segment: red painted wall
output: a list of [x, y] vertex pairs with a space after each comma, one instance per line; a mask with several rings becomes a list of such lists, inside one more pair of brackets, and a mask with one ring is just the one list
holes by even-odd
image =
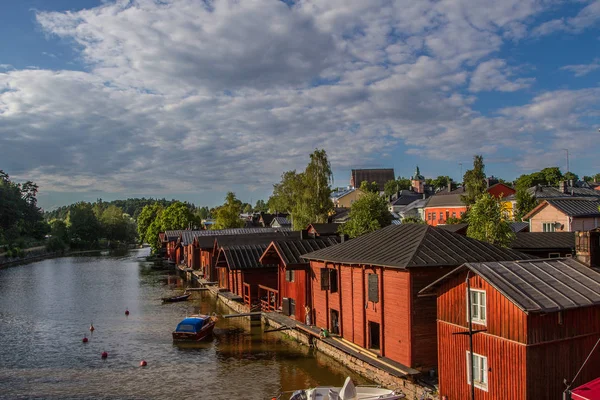
[[516, 193], [516, 190], [508, 186], [501, 183], [494, 185], [487, 190], [493, 197], [498, 198], [503, 198], [511, 195]]
[[[439, 224], [445, 224], [447, 219], [447, 218], [455, 216], [457, 218], [461, 218], [461, 211], [462, 213], [466, 212], [467, 208], [466, 206], [461, 206], [459, 207], [428, 207], [424, 209], [425, 221], [426, 223], [432, 226], [436, 226]], [[433, 215], [435, 212], [435, 219], [433, 219]]]
[[305, 270], [300, 269], [294, 270], [294, 282], [286, 282], [286, 270], [284, 264], [280, 261], [278, 269], [278, 285], [272, 287], [279, 290], [279, 305], [281, 308], [283, 297], [287, 298], [294, 299], [296, 311], [295, 315], [291, 316], [293, 318], [304, 323], [305, 321], [305, 307], [307, 303], [312, 308], [309, 295], [310, 287], [310, 282], [308, 278], [309, 274], [308, 265]]

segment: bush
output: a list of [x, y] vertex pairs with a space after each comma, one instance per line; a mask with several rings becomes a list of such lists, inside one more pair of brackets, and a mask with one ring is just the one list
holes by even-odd
[[51, 237], [48, 241], [46, 248], [49, 252], [54, 252], [63, 251], [66, 249], [66, 245], [60, 238], [56, 237]]

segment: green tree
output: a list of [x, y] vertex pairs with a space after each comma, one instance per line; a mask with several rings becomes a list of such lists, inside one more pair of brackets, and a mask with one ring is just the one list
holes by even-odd
[[50, 228], [50, 232], [51, 236], [59, 239], [65, 244], [69, 242], [69, 238], [68, 229], [66, 224], [63, 220], [55, 219], [49, 222]]
[[469, 218], [469, 225], [467, 229], [467, 236], [476, 239], [501, 246], [506, 247], [514, 240], [515, 235], [504, 215], [501, 202], [487, 193], [483, 193], [477, 200], [470, 209]]
[[283, 174], [281, 182], [274, 185], [273, 195], [269, 198], [268, 207], [271, 212], [285, 212], [290, 213], [294, 230], [304, 229], [311, 222], [326, 222], [329, 213], [333, 208], [333, 204], [330, 199], [332, 178], [332, 170], [325, 151], [316, 149], [310, 156], [310, 161], [304, 172], [288, 171]]
[[534, 208], [536, 207], [537, 203], [536, 199], [530, 194], [527, 190], [518, 188], [515, 195], [516, 199], [516, 203], [515, 218], [518, 221], [522, 221], [522, 218]]
[[137, 227], [139, 242], [142, 243], [147, 243], [151, 244], [155, 238], [148, 238], [147, 235], [149, 226], [156, 220], [161, 216], [163, 210], [163, 206], [157, 203], [144, 206], [139, 215], [137, 219]]
[[216, 209], [216, 220], [213, 229], [218, 229], [239, 228], [243, 227], [245, 223], [240, 217], [242, 210], [242, 203], [238, 200], [233, 192], [228, 192], [225, 199], [225, 203]]
[[391, 180], [385, 183], [384, 188], [384, 194], [387, 196], [393, 195], [399, 191], [406, 190], [410, 189], [411, 185], [411, 180], [407, 178], [403, 177], [399, 177], [395, 180]]
[[463, 182], [466, 191], [464, 195], [461, 196], [461, 200], [468, 206], [475, 204], [476, 200], [486, 191], [486, 184], [485, 180], [486, 176], [484, 171], [485, 167], [482, 155], [475, 155], [473, 162], [473, 169], [466, 171], [463, 178]]
[[197, 216], [201, 221], [204, 220], [211, 218], [211, 214], [209, 208], [205, 206], [198, 209], [197, 208], [196, 214]]
[[264, 200], [260, 199], [259, 201], [258, 199], [254, 208], [254, 211], [259, 213], [261, 212], [265, 213], [268, 212], [269, 209], [267, 204]]
[[452, 179], [448, 176], [438, 176], [437, 178], [430, 180], [429, 184], [433, 186], [435, 190], [440, 190], [444, 189], [448, 187], [448, 184], [452, 182]]
[[541, 170], [540, 172], [544, 177], [546, 186], [547, 185], [554, 186], [558, 185], [560, 181], [564, 179], [559, 167], [548, 167]]
[[570, 172], [566, 172], [563, 176], [563, 180], [577, 182], [579, 179], [578, 175], [574, 173]]
[[365, 193], [378, 193], [379, 191], [378, 186], [376, 182], [372, 182], [370, 183], [366, 181], [362, 181], [360, 185], [360, 190]]
[[123, 213], [123, 210], [117, 206], [111, 205], [104, 209], [101, 214], [100, 221], [105, 238], [110, 241], [114, 241], [126, 243], [132, 240], [135, 240], [135, 230], [132, 238], [131, 235], [132, 231], [131, 226], [132, 221], [128, 215]]
[[167, 207], [161, 214], [161, 221], [163, 230], [179, 230], [191, 228], [199, 225], [199, 223], [187, 204], [177, 201]]
[[90, 203], [80, 202], [74, 205], [70, 210], [66, 221], [72, 244], [79, 246], [91, 246], [97, 243], [102, 234], [101, 226], [96, 216]]
[[165, 211], [161, 208], [158, 212], [157, 217], [152, 221], [148, 227], [144, 236], [145, 238], [145, 242], [150, 245], [153, 253], [156, 253], [159, 249], [161, 245], [159, 241], [160, 233], [165, 231], [162, 224], [162, 213]]
[[340, 231], [352, 238], [374, 231], [391, 224], [392, 218], [391, 214], [388, 209], [386, 199], [377, 193], [367, 192], [352, 204], [348, 221], [340, 227]]
[[247, 203], [245, 203], [243, 207], [243, 212], [246, 214], [251, 214], [253, 212], [253, 208], [251, 204]]

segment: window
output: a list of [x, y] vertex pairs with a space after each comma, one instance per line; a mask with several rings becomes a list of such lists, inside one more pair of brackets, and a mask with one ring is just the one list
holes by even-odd
[[464, 214], [464, 213], [462, 210], [460, 213], [460, 217], [462, 218]]
[[378, 275], [376, 274], [369, 274], [368, 277], [368, 301], [370, 301], [376, 303], [379, 301], [378, 278]]
[[442, 221], [443, 219], [443, 212], [439, 212], [439, 220]]
[[456, 218], [456, 212], [452, 212], [452, 218]]
[[473, 369], [471, 369], [471, 355], [469, 351], [466, 352], [467, 364], [467, 381], [470, 386], [471, 382], [471, 372], [473, 372], [474, 382], [475, 386], [483, 390], [487, 391], [488, 382], [488, 378], [487, 374], [488, 370], [487, 363], [487, 357], [482, 356], [475, 353], [473, 353]]
[[333, 293], [338, 291], [338, 279], [337, 270], [333, 269], [325, 268], [321, 268], [321, 290], [329, 290]]
[[329, 270], [330, 269], [325, 268], [321, 268], [321, 290], [328, 290], [330, 286], [329, 277], [330, 279]]
[[[471, 308], [471, 319], [473, 323], [485, 325], [486, 323], [486, 295], [485, 291], [472, 289], [470, 290]], [[467, 311], [467, 321], [469, 316]]]
[[432, 214], [432, 219], [435, 220], [436, 220], [436, 217], [437, 215], [434, 211]]
[[294, 282], [295, 276], [295, 271], [293, 270], [286, 269], [285, 274], [285, 280], [288, 282]]
[[427, 219], [430, 220], [432, 219], [432, 214], [431, 213], [427, 213]]
[[560, 258], [560, 253], [554, 252], [555, 253], [550, 253], [548, 254], [549, 258]]
[[543, 232], [555, 232], [555, 223], [553, 222], [546, 222], [542, 224]]

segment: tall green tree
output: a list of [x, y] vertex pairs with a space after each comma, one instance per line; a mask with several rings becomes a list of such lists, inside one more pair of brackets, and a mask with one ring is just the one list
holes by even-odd
[[469, 214], [469, 225], [467, 229], [467, 236], [476, 239], [501, 246], [506, 247], [514, 240], [515, 236], [504, 214], [500, 200], [493, 197], [488, 193], [483, 193], [477, 200], [470, 209]]
[[544, 176], [545, 182], [546, 185], [555, 186], [559, 184], [559, 182], [563, 180], [563, 175], [558, 167], [548, 167], [541, 170], [540, 174]]
[[569, 181], [573, 180], [571, 181], [577, 182], [579, 179], [578, 175], [572, 172], [566, 172], [563, 176], [563, 180]]
[[525, 189], [518, 188], [515, 195], [516, 199], [516, 209], [514, 213], [516, 221], [522, 221], [522, 218], [534, 208], [536, 207], [537, 203], [536, 199]]
[[242, 202], [236, 198], [235, 193], [231, 192], [228, 192], [225, 199], [225, 203], [216, 209], [216, 217], [213, 229], [241, 228], [245, 225], [244, 221], [239, 217], [242, 212]]
[[125, 243], [127, 243], [135, 240], [135, 230], [132, 231], [131, 227], [133, 222], [129, 216], [123, 212], [121, 208], [112, 205], [105, 208], [102, 212], [100, 219], [100, 221], [105, 238], [110, 241], [115, 241]]
[[161, 219], [163, 230], [180, 230], [197, 227], [199, 223], [188, 205], [178, 201], [176, 201], [167, 207], [161, 214]]
[[378, 186], [376, 182], [372, 182], [362, 181], [360, 185], [359, 189], [364, 192], [367, 193], [367, 192], [372, 193], [378, 193], [379, 191]]
[[84, 202], [78, 202], [70, 210], [66, 221], [72, 244], [79, 246], [91, 246], [97, 243], [99, 238], [102, 236], [102, 229], [101, 225], [93, 211], [93, 207], [90, 203]]
[[[141, 210], [137, 219], [137, 227], [139, 242], [152, 244], [152, 241], [157, 241], [158, 235], [155, 239], [153, 236], [152, 238], [148, 237], [148, 229], [153, 222], [161, 217], [162, 212], [164, 209], [162, 205], [157, 203], [153, 204], [147, 205]], [[158, 224], [163, 224], [160, 220]]]
[[482, 155], [474, 155], [473, 168], [469, 170], [464, 174], [463, 181], [465, 188], [465, 195], [461, 195], [461, 200], [468, 206], [475, 204], [476, 200], [486, 191], [486, 184], [485, 180], [486, 176], [484, 171], [485, 167]]
[[285, 172], [280, 183], [274, 185], [273, 195], [269, 199], [268, 204], [270, 212], [286, 212], [290, 214], [295, 231], [302, 229], [312, 222], [326, 222], [329, 213], [333, 208], [333, 204], [330, 199], [333, 176], [330, 164], [325, 151], [316, 149], [310, 156], [310, 161], [305, 169], [301, 174], [294, 171]]
[[349, 219], [345, 224], [340, 227], [340, 232], [347, 235], [352, 238], [380, 229], [391, 224], [392, 216], [389, 211], [386, 199], [377, 193], [371, 192], [367, 192], [353, 203], [350, 210]]

